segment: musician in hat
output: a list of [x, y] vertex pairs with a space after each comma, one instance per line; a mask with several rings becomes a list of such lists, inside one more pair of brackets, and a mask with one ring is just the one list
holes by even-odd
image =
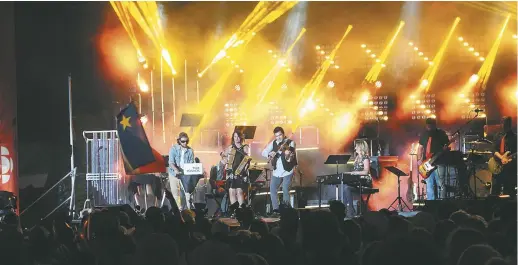
[[178, 204], [179, 209], [191, 209], [191, 194], [194, 190], [197, 180], [190, 176], [183, 174], [183, 170], [184, 164], [190, 163], [194, 163], [195, 161], [194, 153], [192, 148], [188, 146], [189, 141], [189, 137], [186, 132], [181, 132], [177, 138], [177, 142], [170, 148], [169, 155], [169, 180], [171, 188], [171, 192]]

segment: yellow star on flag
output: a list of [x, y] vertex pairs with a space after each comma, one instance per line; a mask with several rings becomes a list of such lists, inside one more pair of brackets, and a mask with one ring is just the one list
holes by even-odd
[[131, 117], [129, 117], [123, 116], [122, 121], [121, 119], [120, 123], [123, 127], [123, 129], [124, 131], [127, 127], [131, 127], [130, 121]]

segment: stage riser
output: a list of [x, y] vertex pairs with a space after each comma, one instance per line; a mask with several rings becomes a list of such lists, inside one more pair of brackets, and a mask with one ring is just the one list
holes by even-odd
[[476, 214], [482, 216], [487, 220], [491, 220], [495, 208], [507, 203], [514, 203], [514, 209], [516, 209], [516, 201], [512, 202], [510, 199], [500, 198], [488, 198], [483, 200], [447, 200], [425, 201], [425, 205], [419, 209], [422, 211], [425, 211], [433, 214], [440, 219], [444, 219], [448, 218], [451, 213], [457, 210], [461, 209], [466, 211], [472, 214]]

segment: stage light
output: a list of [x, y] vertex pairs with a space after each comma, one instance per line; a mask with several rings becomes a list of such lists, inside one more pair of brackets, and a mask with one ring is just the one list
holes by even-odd
[[331, 59], [330, 64], [332, 64], [333, 66], [334, 62], [333, 59], [332, 61]]
[[269, 52], [270, 54], [274, 52], [272, 50], [268, 50], [268, 54]]
[[382, 82], [380, 81], [376, 81], [375, 83], [375, 87], [379, 89], [380, 88], [382, 87]]
[[486, 59], [483, 57], [479, 57], [480, 62], [481, 61], [484, 61]]
[[464, 42], [463, 45], [465, 46], [469, 46], [469, 43], [468, 42]]
[[366, 48], [366, 45], [365, 44], [361, 44], [361, 48]]
[[330, 56], [325, 56], [325, 59], [328, 60], [330, 59]]
[[147, 63], [144, 63], [143, 66], [144, 69], [148, 69], [149, 67]]
[[237, 64], [236, 63], [235, 68], [239, 68], [239, 65]]
[[423, 79], [425, 80], [422, 80], [420, 85], [422, 89], [423, 88], [424, 88], [428, 86], [429, 82], [427, 79]]
[[323, 55], [326, 53], [324, 51], [320, 51], [320, 54]]
[[141, 92], [147, 92], [149, 91], [149, 87], [145, 82], [141, 81], [139, 84], [139, 88]]
[[240, 91], [241, 88], [240, 85], [235, 85], [234, 89], [237, 91]]
[[339, 65], [335, 65], [335, 67], [334, 65], [335, 69], [339, 69], [340, 68]]
[[431, 117], [429, 118], [436, 119], [436, 115], [433, 114], [429, 116]]
[[414, 47], [414, 51], [418, 51], [419, 50], [418, 47]]
[[234, 60], [231, 60], [231, 61], [232, 66], [235, 62]]
[[375, 62], [379, 63], [381, 60], [380, 59], [376, 59]]
[[273, 58], [277, 58], [277, 55], [275, 54], [274, 53]]
[[428, 114], [432, 113], [431, 112], [431, 110], [428, 109], [424, 111], [427, 113]]
[[384, 68], [387, 66], [384, 64], [381, 65], [383, 69]]
[[459, 93], [459, 97], [464, 98], [465, 96], [465, 95], [461, 93], [460, 95]]
[[383, 115], [383, 111], [378, 111], [378, 115], [381, 115], [379, 116]]
[[414, 44], [411, 42], [408, 43], [409, 46], [413, 46]]
[[239, 72], [242, 73], [245, 71], [242, 69], [240, 69]]
[[335, 85], [336, 84], [332, 81], [329, 81], [327, 85], [328, 88], [333, 88]]
[[434, 63], [431, 61], [428, 62], [429, 65], [433, 65]]
[[476, 74], [474, 74], [470, 77], [469, 82], [471, 83], [475, 83], [479, 80], [479, 76]]
[[318, 44], [316, 47], [316, 50], [320, 50], [321, 48]]
[[287, 70], [287, 72], [291, 72], [291, 68], [287, 68], [286, 72]]
[[424, 57], [424, 60], [427, 61], [430, 59], [428, 57]]
[[374, 58], [377, 56], [375, 54], [370, 54], [372, 55], [369, 57]]
[[310, 99], [306, 101], [305, 107], [306, 109], [311, 111], [315, 110], [316, 106], [314, 101]]
[[371, 53], [371, 51], [372, 50], [368, 49], [366, 51], [367, 54]]
[[478, 57], [480, 55], [479, 52], [475, 52], [474, 55]]
[[139, 56], [138, 58], [138, 62], [142, 64], [146, 62], [146, 60], [143, 56]]
[[458, 41], [462, 41], [461, 42], [464, 40], [463, 37], [458, 37]]
[[424, 53], [423, 52], [419, 52], [418, 54], [419, 56], [423, 56]]
[[384, 116], [383, 119], [385, 121], [389, 120], [388, 119], [388, 116]]
[[148, 122], [148, 118], [147, 115], [142, 115], [140, 118], [141, 124], [144, 125]]
[[287, 90], [288, 86], [286, 84], [282, 84], [281, 87], [282, 90]]
[[513, 34], [512, 38], [513, 36], [513, 39], [518, 39], [518, 35], [517, 34]]
[[473, 50], [474, 52], [474, 48], [472, 47], [471, 46], [468, 50], [472, 52]]

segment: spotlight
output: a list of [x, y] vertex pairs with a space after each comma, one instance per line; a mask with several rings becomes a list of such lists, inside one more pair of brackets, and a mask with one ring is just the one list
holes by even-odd
[[149, 67], [147, 63], [144, 63], [143, 66], [144, 69], [148, 69]]
[[479, 57], [480, 62], [481, 61], [484, 61], [486, 59], [483, 57]]
[[389, 120], [388, 119], [388, 116], [384, 116], [383, 119], [385, 121]]
[[242, 73], [245, 71], [242, 69], [240, 69], [239, 72]]
[[140, 91], [143, 92], [147, 92], [149, 91], [149, 87], [145, 82], [141, 81], [139, 84]]
[[429, 65], [433, 65], [434, 64], [431, 60], [429, 63]]
[[409, 46], [413, 46], [414, 45], [413, 42], [409, 42], [408, 44]]
[[476, 74], [474, 74], [470, 77], [469, 82], [471, 83], [475, 83], [479, 80], [479, 76]]
[[375, 83], [375, 87], [379, 89], [380, 88], [382, 87], [382, 82], [380, 81], [376, 81]]
[[424, 60], [427, 61], [430, 59], [428, 57], [424, 57]]
[[420, 86], [423, 88], [427, 87], [429, 83], [430, 82], [426, 79], [424, 79], [423, 81], [422, 79]]
[[334, 64], [335, 63], [332, 59], [330, 62], [330, 64]]
[[327, 85], [328, 88], [333, 88], [335, 85], [336, 84], [332, 81], [329, 81]]
[[512, 38], [513, 36], [513, 39], [518, 39], [518, 35], [517, 34], [513, 34]]
[[371, 51], [372, 50], [368, 49], [366, 51], [367, 54], [371, 53]]
[[419, 52], [418, 54], [419, 56], [423, 56], [423, 52]]
[[436, 119], [436, 115], [433, 114], [429, 116], [431, 117], [429, 118]]
[[335, 65], [335, 67], [334, 65], [335, 69], [339, 69], [340, 68], [339, 65]]
[[372, 55], [369, 57], [374, 58], [377, 56], [375, 54], [370, 54]]
[[474, 48], [472, 47], [471, 46], [468, 50], [472, 52], [473, 50], [474, 52]]
[[235, 85], [234, 89], [237, 91], [240, 91], [241, 88], [240, 85]]
[[322, 50], [321, 52], [320, 50], [320, 54], [323, 55], [326, 53]]
[[384, 68], [387, 66], [384, 64], [381, 65], [383, 69]]
[[316, 48], [316, 50], [320, 50], [322, 48], [318, 45], [314, 48]]
[[458, 37], [458, 41], [462, 41], [461, 42], [463, 41], [463, 37]]
[[479, 52], [475, 52], [474, 55], [478, 57], [480, 55]]
[[381, 60], [380, 59], [376, 59], [375, 62], [379, 63]]
[[142, 115], [140, 118], [141, 124], [144, 125], [148, 122], [148, 117], [146, 115]]
[[256, 32], [253, 32], [251, 33], [253, 37], [254, 36], [256, 35]]
[[291, 72], [291, 68], [287, 68], [286, 72], [287, 70], [287, 72]]
[[270, 54], [274, 52], [272, 50], [268, 50], [268, 54], [269, 52]]
[[281, 87], [282, 90], [287, 90], [288, 86], [286, 84], [282, 84]]
[[365, 44], [361, 44], [361, 48], [366, 48], [366, 45]]
[[418, 47], [414, 47], [414, 51], [418, 51], [419, 50]]
[[464, 42], [463, 45], [465, 46], [469, 46], [469, 43], [468, 42]]

